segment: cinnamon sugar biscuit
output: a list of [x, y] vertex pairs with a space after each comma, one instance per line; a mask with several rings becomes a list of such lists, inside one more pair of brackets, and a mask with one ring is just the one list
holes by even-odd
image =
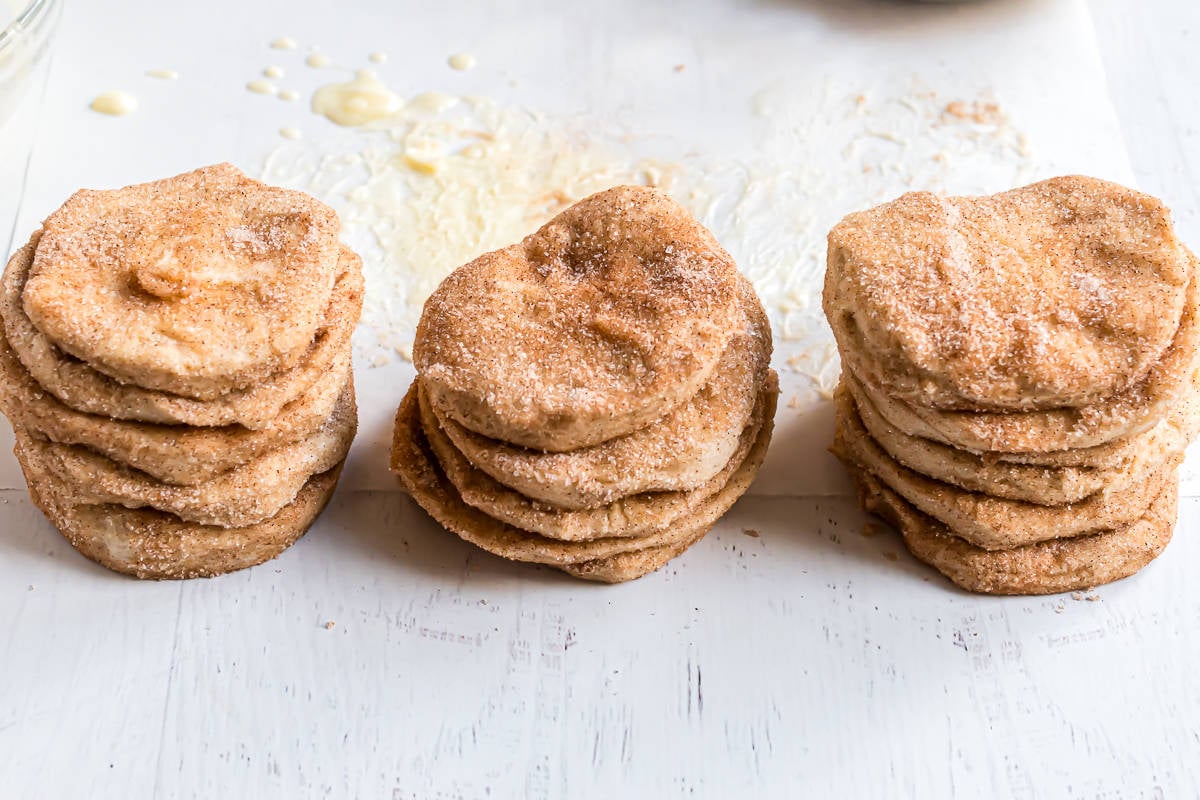
[[111, 570], [145, 579], [184, 579], [215, 576], [257, 565], [278, 556], [308, 530], [333, 494], [342, 465], [310, 478], [290, 504], [266, 521], [239, 529], [191, 524], [167, 513], [145, 509], [128, 509], [118, 505], [75, 504], [54, 477], [37, 468], [18, 450], [18, 459], [27, 478], [32, 499], [64, 537], [85, 557]]
[[161, 483], [138, 471], [120, 465], [81, 447], [50, 443], [19, 429], [14, 430], [19, 449], [24, 450], [26, 462], [36, 462], [62, 485], [66, 501], [73, 505], [119, 505], [131, 509], [147, 507], [172, 514], [186, 522], [232, 528], [250, 526], [269, 519], [290, 503], [312, 475], [325, 472], [344, 460], [356, 430], [356, 413], [352, 383], [348, 384], [330, 420], [311, 437], [260, 457], [196, 486], [179, 486]]
[[858, 485], [862, 506], [895, 526], [901, 532], [906, 546], [915, 557], [935, 568], [960, 587], [973, 592], [1007, 595], [1038, 595], [1089, 589], [1131, 576], [1159, 555], [1171, 539], [1177, 515], [1178, 483], [1171, 480], [1140, 518], [1123, 527], [1078, 538], [1059, 539], [1000, 551], [982, 550], [956, 536], [946, 526], [916, 509], [869, 472], [849, 463], [849, 471]]
[[707, 483], [723, 470], [738, 448], [742, 432], [749, 423], [768, 369], [771, 352], [770, 324], [750, 283], [742, 278], [741, 305], [747, 319], [732, 338], [707, 384], [695, 395], [660, 419], [637, 432], [567, 453], [547, 453], [518, 447], [477, 435], [433, 410], [442, 431], [467, 461], [499, 483], [536, 501], [567, 510], [594, 509], [626, 496], [655, 491], [688, 491]]
[[[694, 542], [747, 490], [765, 454], [771, 431], [770, 415], [765, 418], [754, 446], [724, 488], [668, 527], [660, 527], [656, 533], [640, 537], [598, 538], [582, 541], [565, 541], [544, 537], [502, 522], [465, 503], [441, 468], [438, 460], [425, 437], [418, 398], [418, 386], [414, 383], [400, 405], [397, 414], [391, 466], [415, 501], [442, 525], [465, 540], [504, 558], [564, 568], [574, 564], [587, 571], [587, 564], [623, 554], [647, 551], [651, 548], [667, 548], [645, 555], [646, 571], [657, 568], [659, 557]], [[627, 558], [604, 566], [593, 564], [591, 571], [608, 572], [612, 580], [630, 579], [641, 574]], [[769, 403], [773, 405], [774, 395], [768, 394]]]
[[305, 193], [266, 185], [247, 177], [230, 164], [220, 164], [166, 179], [107, 191], [79, 190], [46, 219], [23, 292], [23, 307], [32, 324], [60, 349], [117, 381], [200, 400], [213, 400], [293, 368], [308, 351], [329, 303], [338, 268], [338, 218], [334, 211]]
[[[760, 391], [750, 422], [741, 432], [738, 447], [722, 470], [706, 483], [687, 491], [653, 492], [623, 497], [599, 508], [571, 511], [544, 505], [503, 486], [472, 466], [440, 428], [420, 385], [418, 389], [418, 411], [425, 441], [437, 460], [439, 469], [464, 503], [515, 528], [560, 541], [577, 542], [599, 539], [638, 538], [661, 532], [669, 527], [683, 525], [700, 513], [699, 509], [712, 506], [718, 517], [738, 498], [725, 490], [748, 463], [756, 473], [755, 458], [761, 459], [764, 454], [773, 420], [778, 389], [773, 372], [768, 385]], [[728, 500], [723, 507], [718, 507], [722, 498]]]
[[855, 370], [865, 382], [910, 405], [943, 410], [1045, 410], [1101, 404], [1141, 382], [1172, 344], [1187, 300], [1193, 257], [1174, 235], [1168, 209], [1152, 197], [1097, 179], [1069, 175], [987, 197], [944, 197], [926, 192], [909, 193], [892, 202], [847, 217], [831, 231], [823, 306], [843, 353], [853, 353]]
[[647, 187], [621, 186], [593, 195], [567, 209], [519, 244], [484, 255], [452, 273], [427, 300], [414, 342], [414, 363], [438, 413], [481, 435], [531, 448], [562, 453], [636, 432], [692, 397], [707, 382], [737, 324], [739, 280], [735, 263], [706, 229], [662, 192]]
[[1200, 419], [1200, 404], [1195, 389], [1158, 424], [1138, 437], [1125, 449], [1126, 456], [1111, 466], [1078, 464], [1062, 466], [1024, 463], [1007, 459], [1003, 454], [978, 455], [930, 440], [907, 435], [887, 422], [848, 374], [844, 376], [836, 397], [839, 413], [849, 416], [856, 412], [866, 432], [892, 458], [914, 472], [967, 490], [1006, 499], [1050, 506], [1078, 503], [1098, 493], [1110, 493], [1143, 480], [1172, 452], [1181, 452], [1195, 435]]
[[[866, 470], [920, 511], [944, 524], [958, 536], [973, 545], [988, 550], [1002, 550], [1059, 538], [1068, 538], [1123, 527], [1142, 517], [1150, 504], [1169, 483], [1177, 482], [1177, 468], [1182, 459], [1180, 451], [1165, 454], [1164, 460], [1147, 474], [1145, 479], [1109, 493], [1096, 494], [1074, 505], [1045, 506], [1019, 502], [966, 491], [946, 483], [930, 479], [896, 462], [867, 433], [851, 403], [850, 414], [838, 409], [834, 450], [840, 459]], [[849, 395], [843, 395], [844, 407]]]
[[322, 376], [329, 372], [347, 350], [361, 310], [364, 286], [360, 258], [347, 248], [340, 248], [339, 274], [323, 321], [305, 356], [295, 368], [271, 376], [255, 386], [207, 402], [119, 382], [64, 353], [34, 327], [22, 308], [21, 297], [40, 234], [35, 233], [29, 244], [17, 251], [8, 263], [1, 286], [0, 312], [9, 344], [36, 383], [67, 406], [85, 413], [125, 420], [210, 427], [236, 425], [258, 431], [270, 425], [284, 407], [305, 393]]
[[195, 486], [267, 453], [308, 438], [326, 423], [350, 378], [350, 352], [338, 355], [328, 373], [320, 377], [308, 391], [284, 407], [268, 427], [256, 432], [237, 425], [204, 428], [117, 420], [76, 411], [41, 389], [18, 361], [0, 329], [0, 410], [15, 428], [26, 428], [55, 443], [84, 446], [118, 463], [133, 467], [164, 483]]
[[1193, 276], [1179, 327], [1171, 346], [1140, 382], [1118, 394], [1088, 406], [1025, 412], [940, 411], [903, 402], [870, 383], [857, 369], [854, 353], [842, 348], [843, 370], [852, 374], [867, 396], [886, 419], [903, 432], [979, 453], [988, 452], [1039, 454], [1093, 447], [1132, 437], [1153, 427], [1189, 392], [1200, 366], [1200, 299], [1197, 279]]

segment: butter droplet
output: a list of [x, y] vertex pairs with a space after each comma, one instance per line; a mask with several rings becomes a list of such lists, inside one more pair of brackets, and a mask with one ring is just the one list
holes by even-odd
[[457, 70], [461, 72], [468, 70], [475, 66], [475, 56], [469, 53], [456, 53], [448, 58], [448, 63], [453, 70]]
[[297, 48], [297, 44], [296, 41], [289, 37], [278, 37], [270, 43], [270, 48], [278, 50], [292, 50]]
[[457, 105], [460, 101], [459, 97], [439, 92], [425, 92], [411, 99], [408, 105], [411, 109], [435, 114], [443, 112]]
[[368, 57], [370, 62], [378, 64], [385, 63], [388, 59], [387, 53], [383, 52], [373, 52]]
[[276, 94], [277, 89], [271, 82], [264, 80], [256, 80], [249, 82], [246, 86], [247, 90], [253, 93], [259, 94], [270, 95]]
[[359, 70], [352, 81], [321, 86], [313, 95], [311, 107], [314, 112], [322, 115], [337, 124], [345, 126], [357, 126], [392, 116], [404, 106], [404, 100], [393, 92], [371, 70]]
[[463, 71], [471, 69], [475, 66], [477, 62], [475, 57], [468, 53], [457, 53], [450, 56], [448, 60], [449, 66], [456, 70]]
[[285, 73], [284, 69], [279, 66], [272, 65], [264, 69], [263, 72], [264, 77], [274, 79], [278, 79], [284, 77]]
[[90, 107], [93, 111], [113, 116], [122, 116], [134, 112], [138, 106], [136, 98], [124, 91], [109, 91], [99, 95], [91, 102]]
[[150, 69], [145, 72], [145, 76], [163, 80], [175, 80], [179, 78], [179, 72], [169, 69]]
[[330, 57], [320, 52], [314, 52], [307, 57], [305, 62], [309, 67], [316, 68], [321, 68], [329, 66], [332, 63]]
[[290, 102], [294, 102], [300, 98], [300, 94], [297, 90], [290, 89], [279, 91], [278, 95], [279, 99]]
[[284, 127], [279, 130], [279, 135], [286, 139], [293, 140], [297, 140], [301, 139], [303, 135], [301, 130], [293, 127]]

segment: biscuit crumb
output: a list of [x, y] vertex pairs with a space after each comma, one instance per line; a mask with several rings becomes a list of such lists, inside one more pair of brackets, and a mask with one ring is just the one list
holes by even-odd
[[685, 64], [680, 63], [674, 66], [674, 71], [678, 73], [683, 72], [686, 68]]
[[1000, 105], [993, 101], [976, 100], [970, 102], [957, 100], [949, 103], [945, 106], [944, 113], [959, 120], [968, 121], [980, 124], [999, 125], [1007, 121], [1007, 117]]
[[794, 409], [799, 408], [800, 402], [799, 395], [794, 395], [790, 400], [788, 404], [788, 408]]
[[1071, 593], [1071, 598], [1076, 601], [1080, 601], [1085, 599], [1085, 593], [1081, 591], [1076, 591]]
[[890, 561], [894, 562], [898, 561], [898, 554], [893, 551], [886, 551], [882, 553], [884, 558]]
[[330, 630], [334, 628], [336, 623], [333, 621], [327, 621], [324, 625], [325, 630]]
[[754, 538], [760, 538], [761, 535], [759, 531], [754, 529], [744, 529], [743, 531], [744, 535]]
[[867, 522], [862, 527], [860, 534], [865, 538], [871, 538], [877, 535], [883, 531], [883, 527], [877, 523], [873, 522]]
[[1095, 602], [1101, 600], [1101, 596], [1096, 594], [1090, 594], [1085, 597], [1085, 600], [1089, 602]]

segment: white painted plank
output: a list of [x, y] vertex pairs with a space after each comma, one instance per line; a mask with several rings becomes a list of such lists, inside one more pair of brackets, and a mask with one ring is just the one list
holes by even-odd
[[[0, 748], [24, 776], [53, 774], [56, 787], [143, 788], [151, 771], [160, 796], [214, 796], [235, 788], [249, 796], [602, 797], [636, 785], [645, 796], [792, 796], [800, 785], [817, 796], [873, 797], [882, 785], [916, 796], [1002, 794], [1020, 797], [1152, 796], [1156, 787], [1168, 795], [1200, 781], [1200, 699], [1187, 666], [1200, 656], [1191, 628], [1200, 611], [1190, 568], [1200, 556], [1200, 499], [1186, 502], [1180, 536], [1165, 556], [1135, 579], [1100, 589], [1094, 602], [1065, 597], [997, 599], [966, 596], [908, 557], [892, 535], [861, 536], [863, 518], [848, 500], [763, 499], [741, 504], [712, 536], [660, 574], [621, 588], [584, 586], [550, 571], [508, 564], [450, 539], [401, 497], [390, 493], [340, 494], [319, 528], [276, 562], [245, 573], [186, 584], [128, 584], [63, 551], [50, 560], [74, 586], [38, 586], [30, 596], [87, 598], [46, 620], [23, 610], [5, 653], [6, 697], [52, 695], [0, 732]], [[12, 501], [31, 524], [24, 561], [41, 563], [41, 544], [64, 549], [23, 501]], [[162, 704], [163, 649], [176, 650], [165, 717]], [[56, 741], [86, 768], [58, 775]], [[108, 586], [132, 587], [120, 608], [104, 605]], [[90, 625], [96, 640], [86, 647], [75, 644], [79, 629]], [[182, 590], [177, 638], [169, 629]], [[62, 632], [47, 643], [44, 623]]]
[[168, 695], [173, 651], [183, 585], [176, 583], [135, 584], [80, 557], [50, 526], [22, 492], [0, 491], [0, 754], [1, 795], [17, 797], [151, 796]]

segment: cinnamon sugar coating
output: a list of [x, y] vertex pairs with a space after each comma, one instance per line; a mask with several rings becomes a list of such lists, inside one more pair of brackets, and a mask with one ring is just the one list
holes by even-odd
[[520, 561], [547, 564], [586, 579], [611, 582], [632, 580], [658, 568], [699, 539], [749, 486], [765, 455], [771, 432], [775, 393], [767, 392], [769, 408], [756, 435], [755, 444], [721, 490], [673, 524], [663, 525], [643, 536], [603, 537], [574, 541], [549, 538], [503, 522], [465, 503], [443, 470], [424, 433], [418, 397], [419, 385], [413, 384], [397, 412], [391, 466], [413, 498], [442, 525], [465, 540], [499, 556]]
[[483, 256], [453, 272], [426, 302], [414, 345], [414, 362], [438, 413], [481, 435], [536, 449], [560, 453], [629, 434], [664, 416], [706, 384], [738, 319], [738, 273], [732, 259], [691, 215], [661, 192], [647, 187], [623, 186], [598, 193], [569, 208], [519, 244]]
[[987, 197], [944, 197], [925, 192], [911, 193], [874, 209], [849, 215], [830, 232], [824, 306], [842, 351], [854, 351], [858, 375], [900, 401], [936, 410], [1036, 410], [1097, 404], [1138, 384], [1171, 345], [1185, 306], [1192, 256], [1175, 237], [1167, 208], [1152, 197], [1097, 179], [1069, 175]]
[[277, 555], [305, 533], [333, 492], [357, 426], [350, 344], [363, 302], [361, 259], [337, 241], [339, 222], [331, 210], [302, 193], [264, 186], [224, 164], [168, 179], [109, 192], [81, 191], [68, 200], [9, 260], [0, 283], [0, 409], [13, 425], [16, 455], [35, 503], [81, 554], [115, 571], [151, 579], [211, 576], [252, 566]]
[[708, 382], [696, 394], [648, 426], [627, 435], [565, 453], [549, 453], [523, 448], [473, 433], [449, 418], [432, 411], [443, 434], [470, 464], [500, 484], [541, 503], [567, 510], [595, 509], [628, 496], [653, 491], [688, 491], [703, 485], [722, 472], [738, 448], [740, 435], [750, 422], [769, 367], [772, 346], [770, 323], [751, 285], [742, 278], [739, 304], [745, 318], [734, 332]]
[[64, 351], [119, 381], [208, 401], [295, 366], [309, 347], [326, 310], [338, 268], [338, 219], [334, 212], [307, 194], [261, 184], [226, 163], [166, 179], [107, 191], [80, 190], [46, 220], [23, 294], [24, 310], [34, 325]]
[[856, 411], [865, 431], [889, 456], [912, 471], [968, 491], [1016, 501], [1051, 506], [1071, 504], [1142, 481], [1172, 452], [1181, 452], [1195, 436], [1200, 425], [1200, 397], [1194, 387], [1187, 399], [1173, 408], [1170, 414], [1150, 429], [1131, 438], [1096, 447], [1042, 454], [1018, 455], [990, 452], [978, 454], [917, 436], [910, 436], [889, 423], [864, 393], [852, 376], [845, 372], [836, 399], [840, 416], [852, 416]]
[[151, 508], [171, 514], [186, 522], [234, 528], [257, 524], [274, 516], [294, 499], [312, 475], [324, 473], [344, 461], [356, 431], [357, 417], [352, 381], [347, 384], [338, 405], [323, 426], [304, 440], [273, 450], [200, 484], [185, 486], [162, 483], [139, 471], [110, 460], [83, 447], [53, 443], [17, 429], [16, 438], [28, 461], [35, 461], [58, 480], [76, 504], [99, 505], [114, 504], [129, 508]]
[[835, 452], [857, 483], [863, 507], [896, 525], [913, 554], [971, 592], [1037, 594], [1089, 588], [1130, 575], [1154, 559], [1172, 538], [1183, 452], [1200, 430], [1200, 263], [1175, 237], [1167, 209], [1154, 198], [1096, 179], [1066, 176], [989, 197], [945, 198], [919, 192], [845, 219], [831, 233], [823, 306], [837, 340], [843, 371], [836, 401]]
[[301, 396], [323, 375], [346, 364], [351, 338], [362, 308], [364, 283], [359, 256], [343, 246], [339, 252], [339, 271], [331, 298], [306, 353], [294, 368], [268, 376], [253, 386], [206, 401], [120, 382], [63, 352], [28, 320], [21, 301], [27, 276], [40, 240], [40, 233], [35, 233], [28, 244], [13, 254], [5, 270], [0, 291], [0, 312], [8, 342], [27, 371], [41, 387], [66, 405], [81, 412], [125, 420], [199, 426], [240, 425], [256, 431], [268, 427], [284, 407]]
[[975, 546], [988, 550], [1002, 550], [1060, 538], [1070, 538], [1123, 527], [1142, 517], [1150, 504], [1171, 483], [1177, 483], [1177, 468], [1182, 459], [1182, 450], [1166, 451], [1141, 479], [1109, 491], [1096, 493], [1076, 503], [1051, 506], [1011, 500], [966, 490], [928, 477], [905, 467], [890, 456], [866, 431], [848, 394], [841, 394], [834, 451], [843, 461], [857, 465], [918, 510], [945, 525], [957, 536]]
[[342, 465], [310, 478], [291, 503], [269, 520], [237, 529], [188, 523], [171, 514], [149, 509], [128, 509], [114, 504], [78, 504], [58, 480], [31, 464], [24, 451], [18, 450], [16, 454], [29, 483], [31, 498], [68, 542], [87, 558], [111, 570], [144, 579], [185, 579], [214, 576], [251, 567], [276, 557], [303, 536], [332, 497]]
[[308, 438], [327, 422], [350, 378], [350, 358], [348, 352], [306, 392], [285, 406], [267, 428], [255, 431], [236, 425], [205, 427], [157, 424], [115, 419], [77, 411], [42, 389], [21, 365], [0, 329], [0, 410], [15, 428], [24, 428], [53, 442], [70, 445], [80, 445], [121, 464], [135, 468], [166, 484], [191, 485], [202, 483], [266, 453]]
[[1177, 516], [1178, 482], [1171, 480], [1140, 518], [1121, 528], [1081, 537], [1054, 540], [998, 551], [981, 549], [960, 538], [943, 524], [920, 512], [871, 473], [855, 465], [847, 465], [858, 487], [863, 508], [890, 522], [902, 534], [906, 547], [918, 560], [927, 563], [966, 591], [1004, 595], [1041, 595], [1089, 589], [1134, 575], [1160, 554], [1171, 540]]
[[974, 452], [998, 452], [1010, 454], [1040, 454], [1096, 447], [1138, 435], [1156, 425], [1174, 406], [1186, 398], [1200, 368], [1200, 283], [1194, 278], [1190, 281], [1184, 312], [1171, 345], [1139, 382], [1112, 396], [1085, 405], [1036, 411], [940, 410], [909, 403], [870, 383], [858, 370], [858, 347], [849, 344], [839, 348], [843, 359], [843, 370], [851, 373], [864, 392], [891, 423], [908, 434], [920, 436]]
[[[649, 492], [622, 497], [600, 507], [577, 510], [567, 510], [544, 504], [504, 486], [477, 468], [456, 449], [439, 425], [424, 396], [423, 387], [418, 384], [418, 404], [423, 437], [438, 466], [463, 502], [495, 519], [527, 532], [562, 541], [584, 541], [596, 539], [634, 538], [661, 535], [669, 528], [684, 527], [699, 513], [716, 513], [719, 517], [737, 497], [726, 491], [730, 482], [755, 451], [756, 445], [766, 446], [761, 433], [768, 417], [773, 417], [777, 387], [772, 379], [755, 397], [754, 411], [746, 426], [740, 430], [736, 449], [715, 476], [697, 487], [686, 491]], [[721, 497], [728, 498], [728, 504], [720, 507]]]

